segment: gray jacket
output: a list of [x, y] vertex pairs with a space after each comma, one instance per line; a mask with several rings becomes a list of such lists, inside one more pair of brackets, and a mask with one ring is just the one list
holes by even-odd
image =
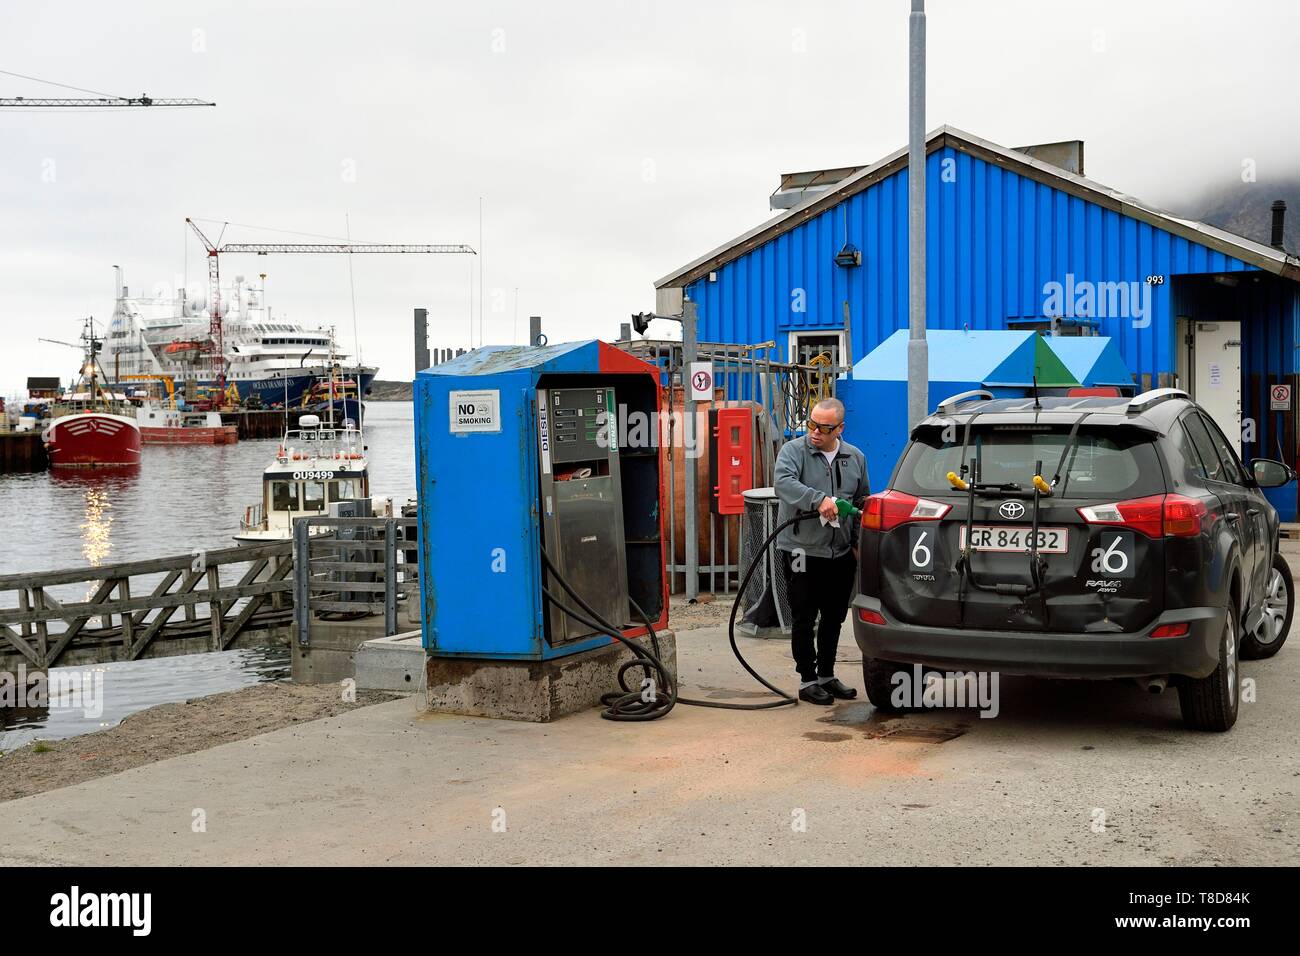
[[[841, 439], [836, 451], [833, 469], [822, 453], [813, 446], [806, 435], [789, 440], [781, 449], [775, 464], [775, 490], [779, 499], [778, 524], [800, 512], [814, 510], [825, 495], [849, 500], [861, 508], [861, 500], [870, 493], [866, 463], [862, 451]], [[825, 558], [841, 556], [857, 543], [857, 518], [841, 519], [839, 529], [822, 525], [819, 517], [811, 517], [786, 528], [778, 535], [776, 545], [782, 551], [802, 550], [806, 555]]]

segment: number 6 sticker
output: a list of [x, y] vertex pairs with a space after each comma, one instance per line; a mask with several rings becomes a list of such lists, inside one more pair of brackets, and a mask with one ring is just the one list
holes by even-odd
[[933, 570], [934, 564], [934, 542], [933, 529], [929, 527], [912, 527], [909, 531], [909, 561], [913, 572], [929, 572]]
[[1092, 573], [1105, 575], [1114, 578], [1132, 578], [1134, 574], [1134, 542], [1132, 534], [1127, 532], [1102, 532], [1098, 537], [1099, 547], [1092, 549], [1091, 554], [1092, 560], [1091, 567]]

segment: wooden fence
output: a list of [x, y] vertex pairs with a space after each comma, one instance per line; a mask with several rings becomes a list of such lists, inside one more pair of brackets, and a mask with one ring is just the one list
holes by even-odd
[[[293, 620], [293, 542], [285, 541], [154, 559], [49, 572], [0, 576], [0, 668], [13, 669], [19, 662], [33, 668], [117, 661], [227, 649], [252, 632], [291, 627]], [[87, 591], [83, 600], [68, 600], [68, 590], [79, 585]]]

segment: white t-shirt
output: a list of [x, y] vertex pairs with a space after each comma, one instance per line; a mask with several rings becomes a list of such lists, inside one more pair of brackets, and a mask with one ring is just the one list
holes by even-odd
[[822, 451], [818, 452], [826, 459], [829, 468], [834, 472], [834, 460], [838, 451], [838, 440], [835, 448], [829, 451]]
[[834, 460], [838, 450], [838, 441], [835, 448], [829, 451], [820, 451], [820, 454], [826, 459], [828, 466], [833, 469], [834, 465]]

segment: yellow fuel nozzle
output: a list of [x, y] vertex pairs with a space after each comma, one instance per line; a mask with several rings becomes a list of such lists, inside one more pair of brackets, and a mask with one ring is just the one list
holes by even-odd
[[946, 476], [951, 485], [958, 490], [967, 490], [969, 486], [956, 472], [949, 471]]
[[1042, 495], [1050, 495], [1053, 493], [1052, 488], [1044, 479], [1041, 475], [1033, 475], [1033, 484]]

